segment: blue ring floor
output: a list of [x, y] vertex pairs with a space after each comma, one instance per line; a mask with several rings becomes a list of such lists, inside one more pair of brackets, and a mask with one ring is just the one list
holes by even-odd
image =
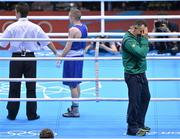
[[[26, 108], [25, 102], [21, 102], [20, 109], [16, 121], [10, 121], [6, 119], [7, 113], [6, 106], [7, 102], [0, 102], [0, 138], [37, 138], [41, 129], [49, 128], [53, 130], [56, 138], [70, 138], [74, 139], [87, 138], [106, 138], [110, 139], [113, 138], [117, 139], [132, 138], [137, 138], [139, 137], [126, 136], [126, 129], [127, 127], [126, 120], [127, 102], [80, 102], [80, 110], [81, 118], [63, 118], [62, 115], [66, 110], [69, 105], [71, 105], [71, 102], [38, 102], [38, 114], [41, 116], [39, 120], [31, 121], [27, 120], [25, 108]], [[151, 100], [146, 119], [146, 125], [152, 128], [151, 132], [142, 138], [151, 138], [155, 139], [170, 138], [180, 138], [180, 102], [176, 101], [155, 102]], [[179, 60], [148, 60], [147, 78], [161, 78], [180, 77], [180, 64]], [[180, 81], [149, 81], [150, 90], [152, 98], [180, 98]], [[37, 82], [37, 98], [55, 98], [70, 97], [70, 93], [69, 88], [65, 86], [60, 82]], [[123, 78], [123, 68], [121, 60], [101, 60], [99, 63], [99, 77], [104, 78]], [[127, 88], [125, 82], [111, 82], [99, 82], [100, 88], [100, 96], [103, 97], [127, 98]], [[55, 61], [38, 61], [37, 72], [37, 78], [55, 78], [62, 77], [62, 67], [58, 68], [55, 67]], [[95, 82], [83, 82], [81, 85], [81, 97], [95, 98]], [[95, 65], [94, 61], [84, 61], [84, 78], [95, 77]], [[8, 78], [9, 70], [9, 61], [0, 61], [0, 78]], [[0, 82], [0, 98], [8, 98], [8, 90], [9, 82]], [[26, 97], [25, 90], [25, 83], [22, 83], [21, 98]], [[46, 52], [37, 53], [38, 56], [52, 56], [52, 53]], [[1, 55], [9, 57], [11, 55], [6, 51], [0, 51]], [[158, 56], [151, 53], [148, 56]], [[93, 55], [85, 55], [89, 57]], [[109, 55], [101, 55], [104, 56], [111, 56]], [[164, 57], [165, 55], [160, 55]]]

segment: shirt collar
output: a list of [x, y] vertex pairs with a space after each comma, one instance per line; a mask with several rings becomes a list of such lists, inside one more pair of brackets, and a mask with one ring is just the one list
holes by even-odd
[[28, 19], [26, 18], [19, 18], [18, 21], [28, 21]]

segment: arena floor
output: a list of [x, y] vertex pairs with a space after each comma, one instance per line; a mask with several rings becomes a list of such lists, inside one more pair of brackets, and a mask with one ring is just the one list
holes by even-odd
[[[127, 129], [126, 118], [127, 102], [80, 102], [80, 108], [81, 118], [63, 118], [62, 114], [71, 103], [69, 102], [38, 102], [38, 114], [41, 116], [39, 120], [32, 121], [28, 121], [26, 117], [25, 106], [25, 102], [21, 102], [21, 106], [16, 121], [10, 121], [6, 119], [7, 114], [6, 105], [7, 102], [0, 102], [0, 138], [38, 138], [39, 131], [45, 128], [51, 128], [55, 133], [57, 138], [94, 138], [114, 138], [118, 139], [123, 138], [139, 138], [126, 135], [126, 127]], [[180, 138], [180, 102], [174, 101], [157, 102], [151, 101], [147, 115], [146, 122], [147, 126], [151, 127], [151, 132], [142, 138], [151, 138], [155, 139], [170, 138]], [[147, 78], [159, 78], [180, 77], [180, 64], [179, 60], [148, 60]], [[149, 83], [152, 98], [180, 98], [180, 82], [176, 81], [150, 81]], [[70, 97], [69, 89], [60, 82], [37, 82], [37, 94], [38, 98], [55, 98]], [[127, 88], [125, 82], [100, 82], [100, 96], [102, 97], [127, 98]], [[123, 78], [123, 70], [122, 61], [118, 60], [107, 61], [103, 60], [99, 62], [100, 69], [98, 74], [102, 78]], [[37, 76], [43, 78], [55, 78], [62, 77], [62, 68], [59, 69], [55, 67], [55, 61], [38, 61]], [[81, 97], [95, 98], [95, 82], [83, 82], [81, 85]], [[95, 66], [94, 61], [84, 61], [84, 77], [91, 78], [95, 77]], [[8, 61], [0, 61], [0, 78], [8, 78], [9, 71], [8, 70]], [[8, 82], [0, 82], [0, 98], [8, 98]], [[47, 52], [44, 52], [36, 54], [39, 56], [51, 56], [51, 53]], [[8, 52], [0, 50], [1, 56], [11, 56]], [[22, 97], [25, 97], [25, 84], [22, 82]], [[149, 54], [150, 56], [154, 56], [153, 54]]]

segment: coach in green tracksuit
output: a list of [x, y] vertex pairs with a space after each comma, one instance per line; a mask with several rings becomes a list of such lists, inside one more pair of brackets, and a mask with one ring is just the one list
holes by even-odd
[[137, 20], [133, 26], [131, 26], [127, 33], [124, 36], [122, 44], [122, 55], [124, 70], [125, 81], [128, 87], [128, 93], [129, 101], [127, 115], [127, 121], [128, 125], [127, 134], [130, 135], [144, 136], [146, 133], [150, 131], [150, 128], [145, 126], [145, 117], [148, 107], [150, 99], [150, 95], [148, 83], [145, 72], [147, 67], [146, 61], [146, 57], [149, 49], [148, 42], [148, 36], [147, 38], [148, 31], [147, 26], [145, 22], [141, 20]]

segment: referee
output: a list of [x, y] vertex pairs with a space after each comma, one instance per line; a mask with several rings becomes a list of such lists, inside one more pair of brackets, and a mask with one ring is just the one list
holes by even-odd
[[[27, 16], [29, 11], [29, 7], [27, 3], [20, 3], [16, 5], [15, 10], [16, 17], [18, 21], [8, 26], [1, 36], [3, 38], [41, 38], [48, 39], [48, 37], [41, 27], [31, 22], [27, 19]], [[3, 41], [1, 42], [0, 43], [0, 47], [5, 47], [9, 44], [10, 44], [10, 48], [9, 49], [12, 53], [12, 57], [35, 57], [35, 56], [34, 52], [38, 50], [40, 48], [38, 47], [47, 46], [52, 50], [55, 55], [59, 55], [56, 49], [53, 44], [49, 41], [37, 41], [39, 42], [31, 41]], [[36, 78], [36, 61], [15, 61], [11, 60], [10, 63], [9, 78], [22, 78], [23, 75], [24, 77], [25, 78]], [[37, 113], [37, 102], [35, 101], [33, 102], [27, 102], [26, 107], [26, 111], [27, 119], [30, 120], [35, 120], [40, 118], [40, 117]], [[8, 113], [7, 118], [10, 120], [15, 120], [19, 110], [20, 102], [8, 102], [7, 107]], [[21, 82], [10, 82], [9, 94], [9, 98], [20, 98]], [[26, 94], [27, 98], [36, 98], [36, 82], [31, 81], [27, 81], [29, 82], [26, 82], [26, 90], [27, 88]]]

